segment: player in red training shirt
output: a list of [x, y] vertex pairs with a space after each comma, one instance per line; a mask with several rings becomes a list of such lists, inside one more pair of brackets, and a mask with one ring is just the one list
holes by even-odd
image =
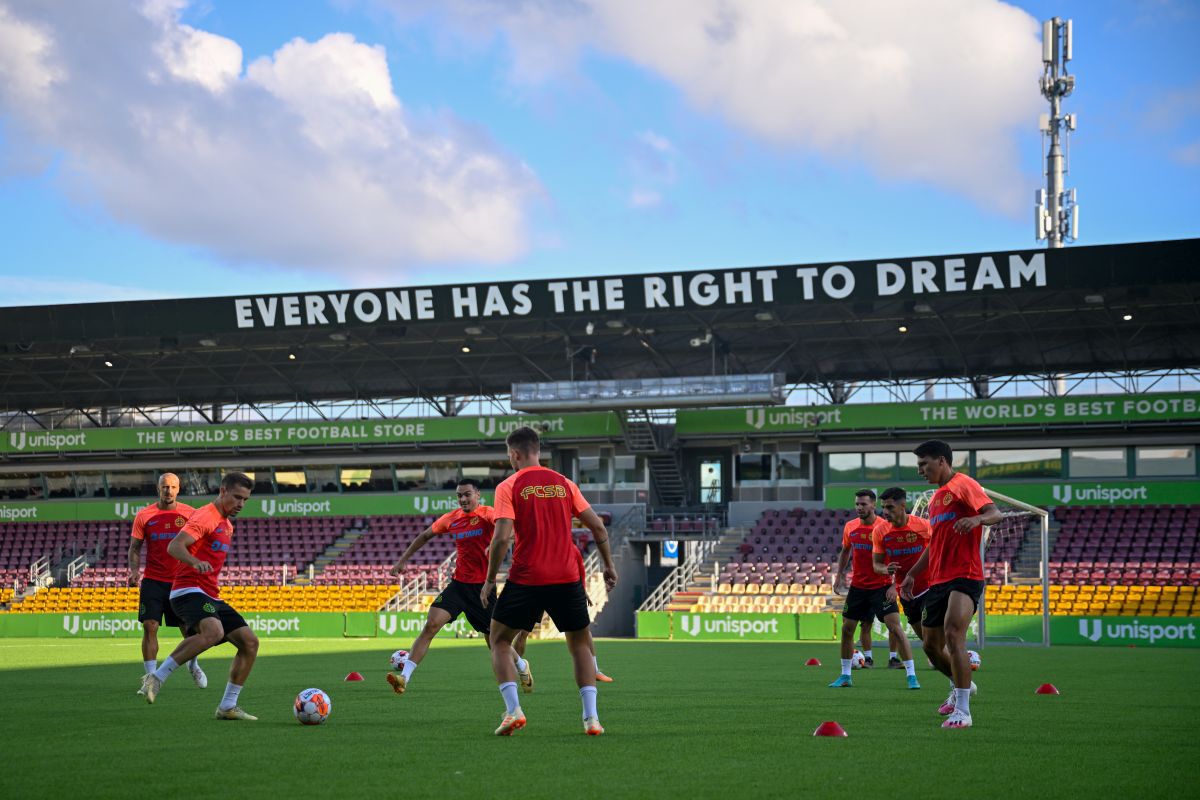
[[533, 428], [521, 427], [510, 433], [506, 440], [509, 460], [516, 472], [497, 487], [494, 504], [496, 521], [486, 580], [481, 592], [481, 603], [488, 605], [500, 565], [515, 535], [512, 560], [504, 590], [494, 604], [491, 637], [493, 667], [507, 709], [495, 734], [507, 736], [524, 727], [527, 719], [520, 707], [511, 645], [519, 630], [530, 631], [546, 612], [565, 636], [583, 706], [583, 724], [586, 735], [603, 735], [596, 706], [595, 667], [591, 653], [590, 615], [580, 570], [578, 550], [572, 535], [572, 517], [577, 516], [590, 531], [603, 560], [606, 586], [611, 590], [617, 579], [605, 526], [586, 501], [575, 484], [561, 474], [540, 465], [540, 440]]
[[[411, 557], [436, 535], [447, 535], [454, 541], [456, 552], [455, 572], [449, 584], [444, 586], [429, 610], [426, 623], [412, 646], [401, 674], [389, 673], [386, 678], [398, 695], [405, 692], [414, 671], [424, 658], [433, 639], [442, 628], [464, 614], [472, 627], [486, 637], [490, 633], [491, 613], [480, 601], [480, 591], [487, 573], [488, 553], [494, 530], [494, 509], [480, 503], [479, 483], [473, 479], [465, 478], [457, 484], [456, 493], [460, 508], [437, 519], [408, 546], [391, 571], [391, 575], [400, 576]], [[533, 691], [533, 679], [528, 663], [521, 655], [517, 655], [515, 662], [519, 679], [525, 692]]]
[[871, 554], [874, 528], [884, 523], [875, 514], [876, 495], [871, 489], [861, 489], [855, 495], [856, 517], [845, 524], [834, 584], [835, 591], [839, 592], [845, 584], [845, 572], [848, 565], [852, 567], [850, 586], [844, 605], [841, 635], [841, 673], [830, 688], [852, 687], [851, 669], [855, 632], [860, 623], [869, 626], [873, 618], [885, 623], [894, 617], [898, 624], [898, 610], [894, 599], [888, 601], [886, 589], [891, 583], [889, 578], [875, 574]]
[[237, 706], [239, 696], [256, 658], [259, 641], [242, 616], [219, 597], [219, 575], [232, 545], [233, 519], [241, 512], [253, 489], [253, 481], [241, 472], [228, 472], [222, 479], [217, 499], [195, 511], [169, 545], [167, 553], [180, 562], [175, 574], [170, 595], [172, 609], [184, 622], [190, 634], [156, 670], [144, 678], [143, 687], [146, 701], [153, 704], [163, 684], [178, 665], [223, 642], [229, 641], [237, 650], [230, 669], [229, 683], [214, 715], [219, 720], [257, 720]]
[[[144, 626], [141, 647], [145, 675], [157, 670], [158, 641], [157, 633], [162, 624], [178, 628], [185, 639], [187, 635], [183, 621], [176, 616], [170, 605], [169, 593], [178, 562], [167, 554], [168, 544], [184, 525], [194, 508], [177, 501], [181, 483], [174, 473], [163, 473], [156, 484], [160, 500], [139, 510], [134, 518], [128, 554], [129, 573], [127, 581], [129, 586], [139, 586], [138, 620]], [[207, 688], [207, 679], [196, 658], [187, 664], [194, 682], [200, 688]], [[139, 583], [140, 557], [143, 544], [146, 549], [146, 566]]]
[[[895, 603], [902, 582], [926, 548], [931, 534], [928, 522], [920, 517], [909, 515], [906, 508], [906, 493], [902, 488], [893, 487], [884, 491], [880, 496], [885, 524], [875, 527], [872, 553], [874, 570], [879, 575], [888, 577], [890, 584], [887, 589], [887, 598]], [[897, 616], [894, 626], [889, 625], [889, 631], [893, 630], [910, 689], [919, 688], [910, 645]], [[903, 601], [903, 609], [908, 622], [923, 642], [923, 629], [920, 622], [921, 603], [928, 586], [919, 578], [912, 597]]]
[[938, 486], [929, 504], [930, 544], [904, 579], [901, 590], [902, 598], [912, 597], [918, 581], [924, 578], [930, 587], [924, 598], [922, 616], [925, 652], [936, 668], [952, 679], [952, 692], [938, 712], [948, 717], [943, 723], [944, 728], [966, 728], [973, 724], [969, 706], [970, 695], [977, 689], [972, 681], [966, 645], [967, 631], [984, 593], [985, 583], [980, 549], [984, 526], [999, 523], [1003, 517], [978, 483], [968, 476], [953, 469], [953, 450], [946, 442], [931, 439], [915, 448], [918, 471], [928, 482]]

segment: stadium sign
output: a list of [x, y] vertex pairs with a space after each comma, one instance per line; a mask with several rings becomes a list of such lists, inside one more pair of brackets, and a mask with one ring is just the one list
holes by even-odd
[[470, 321], [516, 317], [541, 318], [592, 313], [729, 308], [882, 297], [918, 297], [936, 294], [994, 293], [1050, 286], [1046, 251], [1035, 250], [894, 261], [833, 263], [799, 266], [723, 270], [568, 280], [552, 280], [411, 288], [400, 288], [229, 298], [224, 315], [236, 329], [285, 329], [425, 322]]
[[1050, 622], [1051, 644], [1061, 644], [1113, 646], [1186, 647], [1193, 648], [1200, 647], [1200, 640], [1197, 635], [1197, 622], [1196, 618], [1174, 617], [1153, 617], [1146, 619], [1134, 617], [1086, 617], [1052, 616]]
[[[983, 485], [1015, 499], [1041, 507], [1068, 505], [1087, 506], [1111, 506], [1157, 504], [1200, 504], [1200, 481], [1161, 481], [1133, 480], [1100, 482], [1079, 480], [1036, 483], [1013, 483], [1005, 481], [981, 479]], [[854, 501], [854, 492], [863, 487], [857, 484], [825, 487], [825, 504], [831, 508], [852, 508]], [[902, 487], [911, 493], [922, 493], [934, 487], [928, 484], [906, 484]], [[880, 485], [872, 488], [881, 491], [888, 486]]]
[[926, 430], [942, 428], [987, 428], [1036, 425], [1071, 425], [1138, 422], [1147, 423], [1200, 420], [1200, 393], [1166, 393], [1147, 395], [1119, 395], [969, 400], [904, 403], [850, 404], [803, 407], [681, 410], [676, 413], [676, 431], [679, 436], [714, 434], [744, 435], [852, 430]]
[[349, 445], [426, 444], [442, 442], [502, 442], [509, 432], [523, 425], [534, 427], [547, 439], [579, 439], [605, 437], [621, 434], [620, 422], [612, 412], [589, 412], [576, 414], [449, 417], [363, 421], [326, 421], [250, 424], [230, 424], [137, 428], [99, 428], [61, 431], [11, 432], [0, 438], [0, 452], [19, 454], [102, 451], [182, 451], [206, 449], [250, 449], [264, 447], [304, 447]]
[[783, 640], [794, 641], [798, 638], [796, 614], [756, 614], [683, 613], [673, 617], [672, 639], [735, 640]]
[[[380, 637], [395, 637], [411, 639], [420, 633], [426, 622], [427, 614], [419, 612], [384, 612], [378, 614], [378, 621], [376, 635]], [[460, 616], [442, 628], [437, 635], [446, 637], [461, 638], [477, 635], [467, 622], [465, 616]]]
[[[241, 513], [239, 518], [309, 518], [386, 515], [439, 515], [459, 508], [456, 496], [451, 492], [357, 495], [257, 496], [252, 496]], [[0, 522], [54, 522], [89, 520], [112, 521], [131, 521], [138, 511], [152, 501], [146, 499], [142, 501], [95, 500], [16, 501], [0, 502]], [[180, 496], [180, 501], [199, 508], [212, 498], [189, 498]], [[491, 503], [492, 494], [488, 492], [481, 494], [483, 504]]]

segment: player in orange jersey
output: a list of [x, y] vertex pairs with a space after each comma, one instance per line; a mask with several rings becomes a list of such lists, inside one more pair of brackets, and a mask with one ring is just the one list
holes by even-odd
[[595, 668], [589, 644], [591, 637], [587, 598], [580, 575], [578, 550], [573, 539], [571, 519], [576, 515], [590, 531], [603, 560], [606, 586], [611, 589], [617, 579], [605, 526], [583, 497], [576, 485], [564, 476], [540, 465], [540, 438], [534, 429], [522, 426], [508, 435], [506, 442], [510, 462], [516, 471], [497, 488], [495, 498], [495, 530], [485, 584], [481, 591], [481, 602], [488, 606], [496, 575], [511, 542], [515, 542], [506, 586], [495, 602], [491, 632], [493, 667], [507, 708], [496, 735], [509, 735], [525, 726], [526, 718], [520, 707], [512, 658], [512, 643], [519, 630], [531, 631], [544, 613], [548, 613], [558, 629], [564, 632], [582, 702], [584, 732], [589, 735], [603, 735], [596, 706]]
[[969, 625], [983, 597], [985, 586], [981, 552], [983, 526], [999, 523], [1003, 516], [977, 482], [970, 477], [953, 469], [953, 450], [946, 442], [931, 439], [915, 448], [918, 471], [928, 482], [938, 486], [929, 504], [929, 521], [932, 531], [930, 544], [903, 581], [902, 597], [911, 597], [918, 580], [924, 577], [930, 586], [923, 603], [922, 619], [925, 651], [932, 663], [952, 680], [951, 695], [938, 711], [947, 717], [944, 728], [965, 728], [973, 725], [969, 704], [970, 696], [978, 689], [972, 681], [966, 642]]
[[259, 641], [242, 616], [219, 597], [219, 575], [232, 546], [233, 522], [249, 498], [254, 485], [252, 479], [239, 471], [224, 474], [217, 499], [195, 511], [169, 545], [168, 553], [181, 563], [175, 574], [170, 595], [172, 608], [187, 626], [190, 634], [160, 666], [143, 680], [144, 694], [148, 703], [154, 703], [162, 686], [178, 665], [223, 642], [229, 641], [237, 650], [231, 666], [228, 685], [214, 715], [221, 720], [257, 720], [237, 706], [240, 693], [251, 671], [258, 651]]
[[[158, 641], [157, 634], [162, 624], [178, 628], [185, 639], [187, 634], [182, 620], [176, 616], [170, 605], [169, 596], [177, 562], [167, 554], [168, 545], [185, 523], [194, 508], [177, 500], [180, 489], [179, 479], [174, 473], [164, 473], [159, 477], [157, 485], [159, 500], [139, 510], [134, 518], [128, 555], [129, 573], [127, 580], [129, 586], [139, 586], [138, 620], [144, 626], [141, 647], [145, 675], [157, 670]], [[194, 682], [199, 688], [207, 688], [207, 679], [196, 658], [187, 663]], [[146, 549], [146, 565], [139, 584], [140, 555], [144, 544]]]
[[[440, 592], [429, 610], [426, 623], [412, 646], [401, 674], [389, 673], [386, 678], [398, 695], [405, 692], [413, 673], [424, 658], [433, 639], [441, 629], [463, 613], [471, 626], [486, 637], [490, 631], [491, 613], [480, 601], [479, 593], [487, 572], [488, 548], [492, 540], [494, 512], [492, 507], [480, 504], [479, 482], [466, 477], [457, 484], [456, 493], [461, 508], [443, 515], [410, 543], [391, 571], [391, 575], [400, 576], [411, 557], [436, 535], [448, 535], [457, 547], [454, 577]], [[521, 649], [515, 660], [518, 676], [524, 690], [529, 693], [533, 687], [532, 673]]]
[[[929, 524], [924, 519], [907, 514], [905, 490], [893, 486], [881, 494], [883, 517], [887, 524], [875, 528], [873, 539], [873, 566], [876, 573], [890, 578], [892, 582], [887, 589], [887, 598], [894, 603], [905, 577], [924, 551], [931, 535]], [[919, 689], [911, 648], [897, 617], [894, 626], [888, 626], [898, 647], [909, 688]], [[902, 603], [907, 620], [919, 637], [923, 638], [920, 616], [921, 603], [928, 586], [919, 579], [912, 596]]]

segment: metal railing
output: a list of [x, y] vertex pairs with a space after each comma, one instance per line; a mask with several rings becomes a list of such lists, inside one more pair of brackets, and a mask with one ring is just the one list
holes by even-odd
[[446, 585], [453, 574], [456, 561], [456, 553], [452, 553], [432, 571], [436, 578], [432, 583], [429, 578], [430, 571], [422, 570], [415, 576], [406, 582], [402, 581], [399, 590], [378, 610], [382, 612], [411, 611], [419, 611], [424, 609], [420, 598], [429, 591]]
[[46, 554], [34, 561], [30, 566], [28, 572], [28, 583], [39, 587], [49, 586], [52, 582], [52, 577], [50, 573], [50, 556]]
[[720, 545], [721, 539], [707, 539], [685, 543], [685, 563], [678, 566], [668, 574], [655, 590], [650, 593], [639, 609], [643, 611], [657, 611], [665, 609], [676, 592], [682, 591], [693, 583], [709, 555]]
[[87, 559], [81, 555], [72, 560], [66, 567], [66, 578], [68, 584], [72, 583], [86, 570], [89, 565]]

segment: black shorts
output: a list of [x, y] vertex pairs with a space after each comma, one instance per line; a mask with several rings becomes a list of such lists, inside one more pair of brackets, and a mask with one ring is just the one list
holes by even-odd
[[207, 617], [216, 617], [220, 622], [226, 635], [221, 641], [226, 641], [230, 632], [248, 626], [243, 617], [234, 609], [223, 601], [211, 598], [202, 592], [192, 592], [178, 596], [170, 601], [175, 612], [183, 621], [189, 635], [197, 633], [200, 621]]
[[928, 591], [924, 596], [924, 603], [921, 624], [926, 627], [942, 627], [951, 592], [959, 592], [970, 597], [974, 606], [972, 614], [976, 612], [982, 599], [986, 585], [984, 581], [961, 578], [957, 578], [930, 587]]
[[928, 596], [928, 590], [919, 596], [905, 602], [901, 597], [901, 606], [905, 617], [908, 623], [914, 630], [918, 630], [922, 625], [922, 614], [925, 601]]
[[495, 603], [493, 615], [495, 620], [511, 628], [529, 631], [540, 621], [544, 612], [548, 613], [558, 630], [564, 633], [586, 629], [590, 626], [587, 598], [582, 581], [561, 584], [541, 585], [524, 585], [509, 581]]
[[887, 601], [888, 585], [874, 589], [864, 589], [851, 586], [846, 597], [843, 613], [844, 618], [862, 622], [869, 621], [874, 617], [882, 623], [888, 614], [898, 613], [898, 608], [895, 601]]
[[171, 627], [183, 627], [185, 622], [174, 612], [169, 597], [172, 583], [147, 578], [143, 578], [140, 584], [139, 593], [138, 622], [152, 621]]
[[484, 608], [480, 601], [480, 593], [483, 583], [467, 583], [452, 579], [430, 606], [441, 609], [449, 614], [452, 622], [461, 614], [465, 615], [468, 622], [475, 630], [486, 635], [490, 630], [491, 612], [496, 606], [497, 595], [494, 589], [489, 599], [488, 608]]

